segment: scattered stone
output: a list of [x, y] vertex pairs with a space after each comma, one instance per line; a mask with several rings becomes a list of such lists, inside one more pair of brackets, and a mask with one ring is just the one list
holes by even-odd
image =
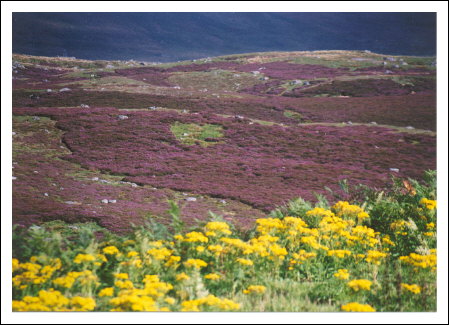
[[225, 200], [220, 200], [219, 202], [223, 204], [227, 204], [227, 201]]
[[33, 116], [32, 119], [32, 120], [37, 121], [41, 120], [39, 119], [41, 118], [37, 116]]
[[387, 60], [391, 62], [395, 62], [396, 60], [396, 59], [392, 57], [388, 57]]
[[83, 108], [90, 108], [90, 106], [86, 104], [81, 104], [80, 107]]
[[71, 91], [71, 89], [69, 88], [63, 88], [58, 91], [61, 92]]
[[114, 199], [111, 200], [108, 200], [109, 203], [115, 203], [118, 201]]
[[50, 81], [47, 79], [43, 79], [43, 82], [47, 82], [46, 83]]
[[382, 64], [385, 66], [387, 65], [387, 62], [384, 61]]
[[394, 73], [390, 70], [386, 70], [385, 73], [388, 74], [392, 74]]
[[101, 202], [105, 204], [109, 203], [108, 199], [102, 199]]
[[155, 106], [152, 106], [147, 108], [150, 110], [157, 110], [157, 107]]
[[372, 125], [377, 125], [377, 122], [373, 122], [375, 121], [369, 123]]
[[188, 110], [184, 109], [183, 108], [182, 113], [188, 113]]
[[112, 182], [108, 180], [100, 179], [99, 182], [109, 184], [113, 183]]
[[70, 205], [78, 205], [82, 203], [75, 201], [74, 201], [66, 201], [63, 203]]
[[399, 169], [397, 168], [391, 168], [389, 169], [391, 172], [395, 172], [398, 173], [399, 171]]
[[31, 94], [29, 97], [30, 99], [35, 100], [40, 99], [40, 96], [35, 94]]
[[118, 119], [121, 120], [125, 120], [129, 118], [128, 116], [124, 115], [118, 115]]
[[258, 70], [254, 71], [252, 71], [250, 72], [254, 75], [259, 75], [260, 73], [260, 71], [256, 71]]
[[53, 90], [51, 89], [47, 89], [46, 92], [49, 93], [53, 92]]
[[353, 124], [352, 121], [348, 121], [347, 124], [352, 125]]
[[184, 134], [182, 136], [186, 137], [190, 135], [187, 133], [183, 133]]
[[197, 201], [198, 200], [194, 197], [188, 197], [187, 196], [186, 201], [191, 202]]
[[402, 62], [402, 63], [403, 66], [407, 66], [409, 64], [406, 62]]
[[16, 132], [12, 132], [12, 135], [15, 136], [16, 134]]
[[111, 69], [115, 68], [114, 65], [108, 64], [106, 66], [107, 69]]
[[98, 177], [94, 177], [90, 180], [94, 181], [98, 181], [100, 179]]
[[369, 50], [364, 50], [365, 53], [371, 53], [371, 51]]
[[36, 171], [33, 171], [33, 173], [38, 174], [40, 172]]
[[244, 119], [244, 117], [240, 115], [235, 115], [235, 118], [238, 119]]
[[173, 89], [181, 89], [181, 87], [179, 86], [174, 86]]
[[48, 197], [50, 195], [48, 193], [44, 193], [44, 196]]
[[410, 129], [411, 130], [416, 129], [412, 126], [407, 126], [406, 129]]

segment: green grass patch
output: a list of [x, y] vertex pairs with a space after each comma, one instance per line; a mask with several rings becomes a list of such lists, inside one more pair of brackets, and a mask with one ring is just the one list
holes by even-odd
[[189, 145], [193, 145], [198, 144], [204, 147], [211, 145], [218, 143], [216, 142], [210, 142], [206, 140], [210, 139], [214, 139], [223, 137], [222, 126], [213, 124], [208, 124], [200, 125], [192, 123], [188, 124], [177, 122], [171, 125], [171, 131], [175, 136], [181, 143]]
[[303, 116], [299, 113], [294, 111], [289, 110], [285, 110], [284, 112], [284, 116], [290, 118], [295, 119], [299, 121], [301, 121], [303, 120]]

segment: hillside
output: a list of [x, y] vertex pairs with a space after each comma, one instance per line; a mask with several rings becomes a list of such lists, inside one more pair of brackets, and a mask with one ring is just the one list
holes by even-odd
[[269, 52], [233, 55], [189, 61], [161, 64], [136, 61], [92, 61], [76, 59], [13, 55], [13, 222], [24, 225], [53, 220], [72, 222], [92, 221], [112, 231], [127, 232], [131, 223], [140, 224], [147, 216], [164, 223], [169, 199], [180, 203], [184, 220], [190, 223], [212, 211], [243, 229], [277, 206], [297, 197], [313, 200], [316, 193], [327, 193], [326, 188], [339, 192], [339, 182], [345, 179], [352, 185], [364, 184], [381, 190], [391, 185], [392, 176], [420, 179], [425, 170], [436, 168], [436, 132], [435, 58], [382, 55], [365, 51], [316, 51], [311, 52]]
[[[33, 55], [62, 56], [96, 60], [101, 59], [129, 59], [166, 62], [229, 54], [266, 51], [331, 50], [369, 50], [382, 53], [416, 55], [436, 55], [436, 13], [430, 12], [303, 12], [256, 12], [252, 13], [232, 12], [225, 13], [209, 12], [154, 13], [146, 12], [99, 13], [59, 12], [14, 12], [12, 28], [13, 34], [13, 52]], [[378, 9], [390, 9], [389, 5]]]

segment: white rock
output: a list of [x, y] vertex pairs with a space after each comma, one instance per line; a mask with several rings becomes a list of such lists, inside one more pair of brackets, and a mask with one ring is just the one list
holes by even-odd
[[44, 193], [44, 196], [48, 197], [50, 195], [48, 193]]
[[397, 168], [390, 168], [389, 170], [392, 172], [397, 172], [395, 173], [399, 172], [399, 169]]
[[61, 92], [71, 91], [71, 89], [69, 88], [63, 88], [58, 91]]
[[16, 136], [16, 132], [12, 132], [13, 137], [15, 134]]
[[194, 197], [188, 197], [187, 196], [186, 201], [193, 202], [198, 200]]
[[411, 130], [415, 128], [411, 126], [407, 126], [406, 129], [410, 129]]
[[120, 120], [124, 120], [130, 118], [128, 116], [124, 115], [118, 115], [118, 119]]
[[12, 180], [16, 180], [17, 178], [18, 177], [12, 176]]
[[111, 200], [108, 200], [109, 203], [115, 203], [118, 201], [114, 199]]
[[50, 89], [47, 89], [46, 92], [48, 93], [50, 93], [54, 90]]
[[101, 202], [107, 204], [109, 202], [108, 199], [102, 199]]
[[90, 180], [94, 181], [98, 181], [100, 179], [98, 177], [94, 177]]

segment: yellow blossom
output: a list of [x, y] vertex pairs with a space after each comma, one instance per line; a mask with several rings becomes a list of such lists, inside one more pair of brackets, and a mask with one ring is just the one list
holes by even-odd
[[337, 273], [334, 274], [335, 277], [342, 280], [346, 280], [348, 279], [350, 275], [347, 269], [339, 269]]
[[192, 267], [198, 269], [202, 268], [207, 266], [207, 263], [204, 261], [200, 259], [188, 259], [184, 264], [185, 267]]
[[246, 294], [262, 294], [266, 291], [266, 287], [261, 285], [249, 285], [247, 289], [243, 290], [243, 293]]
[[401, 288], [403, 288], [415, 294], [419, 294], [421, 291], [421, 287], [415, 284], [408, 284], [402, 283], [401, 286]]
[[205, 279], [213, 280], [217, 280], [221, 278], [219, 274], [213, 273], [211, 273], [204, 276]]
[[184, 273], [177, 274], [176, 277], [176, 281], [182, 281], [190, 279], [190, 278], [187, 274], [183, 272]]
[[237, 258], [236, 261], [241, 264], [244, 265], [248, 266], [252, 266], [254, 264], [252, 260], [240, 258]]
[[357, 280], [353, 280], [349, 282], [348, 281], [348, 286], [354, 290], [355, 291], [363, 290], [367, 290], [369, 291], [372, 284], [373, 283], [369, 280], [363, 279], [359, 279]]
[[108, 297], [113, 296], [114, 292], [114, 288], [112, 287], [108, 287], [103, 289], [98, 293], [99, 298], [100, 297]]
[[374, 308], [367, 304], [361, 304], [354, 302], [353, 303], [349, 303], [345, 305], [342, 305], [341, 309], [344, 311], [349, 312], [374, 312], [376, 311]]
[[118, 251], [117, 247], [113, 246], [108, 246], [104, 248], [103, 249], [103, 253], [109, 255], [115, 255], [119, 253], [119, 249]]

